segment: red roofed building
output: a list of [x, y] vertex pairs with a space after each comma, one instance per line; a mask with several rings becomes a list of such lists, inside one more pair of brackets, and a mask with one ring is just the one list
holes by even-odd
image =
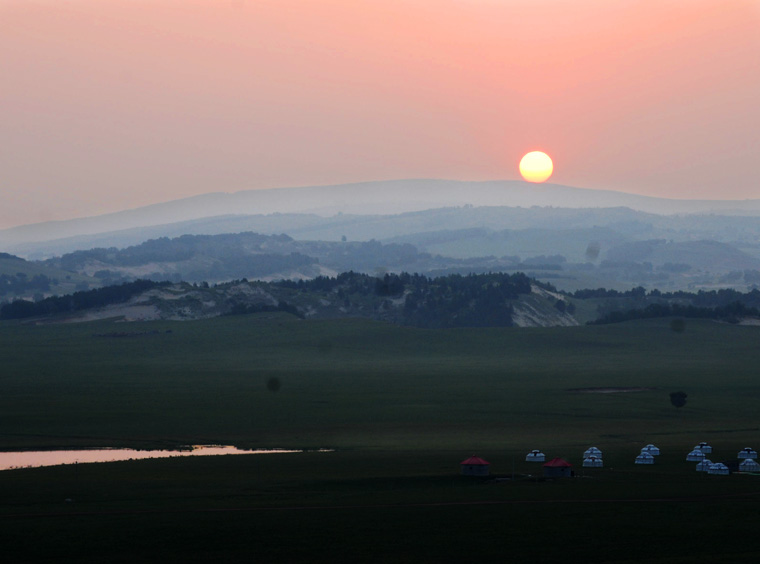
[[569, 462], [561, 458], [555, 458], [543, 465], [544, 471], [544, 476], [553, 478], [556, 477], [570, 477], [573, 475], [572, 466]]
[[460, 464], [463, 475], [474, 476], [488, 476], [490, 471], [490, 463], [479, 457], [474, 455], [469, 458], [461, 462]]

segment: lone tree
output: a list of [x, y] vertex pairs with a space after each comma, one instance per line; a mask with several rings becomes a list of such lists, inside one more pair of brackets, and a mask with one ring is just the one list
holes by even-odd
[[670, 392], [670, 400], [672, 405], [678, 408], [683, 407], [686, 403], [687, 394], [682, 391]]

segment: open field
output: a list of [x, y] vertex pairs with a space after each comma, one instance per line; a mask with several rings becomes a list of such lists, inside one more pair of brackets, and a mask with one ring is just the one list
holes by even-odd
[[[755, 533], [760, 497], [760, 475], [704, 476], [684, 456], [700, 440], [713, 444], [715, 461], [734, 459], [739, 448], [760, 443], [758, 327], [689, 321], [683, 334], [671, 331], [668, 320], [577, 328], [420, 330], [352, 320], [325, 322], [300, 321], [280, 314], [233, 317], [182, 323], [47, 325], [0, 324], [0, 446], [3, 450], [95, 446], [161, 447], [184, 444], [223, 443], [247, 447], [334, 448], [337, 452], [139, 461], [0, 472], [0, 541], [16, 561], [84, 562], [115, 561], [447, 562], [468, 559], [609, 562], [729, 562], [760, 555]], [[538, 467], [524, 462], [525, 453], [535, 447], [575, 464], [579, 478], [554, 481], [537, 480]], [[458, 462], [474, 453], [491, 461], [493, 473], [510, 479], [491, 484], [459, 476]], [[660, 445], [664, 453], [653, 467], [636, 467], [632, 461], [644, 443]], [[605, 469], [581, 471], [581, 453], [592, 444], [604, 450]], [[645, 388], [630, 393], [578, 393], [575, 388]], [[687, 391], [687, 405], [678, 410], [669, 403], [669, 391]], [[278, 392], [267, 389], [272, 377], [281, 382]]]
[[743, 475], [725, 476], [696, 475], [690, 464], [672, 460], [652, 469], [599, 470], [590, 477], [547, 482], [528, 479], [491, 485], [456, 475], [451, 455], [339, 452], [334, 454], [234, 456], [200, 459], [177, 459], [60, 467], [4, 473], [0, 478], [4, 501], [0, 522], [0, 541], [17, 556], [11, 562], [132, 562], [141, 561], [196, 562], [455, 562], [470, 558], [504, 560], [614, 562], [734, 562], [757, 555], [760, 548], [756, 534], [760, 477]]

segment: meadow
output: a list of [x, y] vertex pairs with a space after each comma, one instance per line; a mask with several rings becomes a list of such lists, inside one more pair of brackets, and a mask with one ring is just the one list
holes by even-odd
[[[268, 562], [450, 562], [474, 557], [504, 560], [614, 562], [730, 562], [760, 554], [756, 534], [760, 476], [735, 474], [727, 477], [698, 474], [684, 456], [700, 440], [714, 445], [714, 461], [735, 459], [739, 448], [759, 446], [758, 327], [689, 320], [683, 332], [673, 332], [667, 319], [575, 328], [422, 330], [356, 320], [308, 321], [281, 314], [260, 314], [181, 323], [0, 324], [0, 450], [118, 446], [161, 448], [192, 444], [224, 444], [260, 448], [335, 449], [331, 452], [136, 461], [0, 471], [0, 541], [13, 562], [255, 561]], [[536, 447], [575, 465], [575, 479], [542, 480], [540, 465], [524, 462], [525, 453]], [[459, 476], [459, 462], [473, 453], [489, 460], [495, 481]], [[653, 467], [634, 466], [635, 455], [647, 443], [656, 443], [664, 452]], [[604, 469], [581, 469], [582, 451], [596, 445], [604, 451]], [[581, 388], [645, 387], [631, 393], [581, 393]], [[671, 406], [668, 393], [681, 390], [689, 395], [684, 408]]]

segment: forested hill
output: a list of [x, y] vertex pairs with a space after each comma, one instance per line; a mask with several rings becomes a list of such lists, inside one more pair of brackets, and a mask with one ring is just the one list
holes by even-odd
[[134, 282], [104, 287], [87, 291], [79, 291], [69, 295], [49, 297], [35, 302], [24, 300], [15, 300], [11, 303], [0, 305], [0, 319], [20, 319], [61, 314], [69, 314], [126, 302], [132, 298], [154, 288], [168, 286], [169, 282], [156, 282], [145, 280], [139, 280]]
[[266, 235], [250, 232], [210, 235], [185, 235], [171, 239], [164, 237], [123, 249], [99, 248], [71, 253], [45, 261], [46, 265], [96, 277], [106, 284], [144, 278], [160, 281], [164, 280], [213, 283], [245, 278], [252, 278], [265, 280], [311, 278], [321, 275], [335, 275], [349, 270], [373, 273], [377, 270], [427, 272], [437, 269], [466, 268], [479, 261], [447, 259], [420, 252], [413, 245], [406, 243], [382, 244], [375, 240], [356, 242], [297, 241], [287, 235]]
[[[604, 286], [625, 289], [637, 286], [667, 290], [695, 290], [730, 287], [747, 291], [760, 284], [760, 248], [757, 244], [758, 230], [755, 218], [732, 218], [731, 229], [720, 230], [728, 220], [714, 224], [714, 217], [701, 220], [712, 228], [704, 233], [692, 230], [694, 220], [683, 228], [667, 229], [648, 217], [630, 221], [631, 210], [607, 210], [604, 218], [591, 212], [566, 214], [567, 210], [477, 210], [461, 209], [393, 218], [393, 226], [409, 231], [410, 227], [401, 220], [414, 223], [418, 229], [437, 228], [386, 239], [355, 239], [339, 235], [340, 231], [314, 233], [315, 239], [299, 240], [297, 221], [289, 234], [262, 234], [250, 231], [211, 235], [189, 235], [155, 238], [127, 248], [110, 247], [76, 251], [35, 264], [47, 271], [65, 272], [72, 281], [94, 287], [141, 279], [219, 283], [242, 278], [262, 280], [294, 279], [335, 276], [342, 272], [353, 271], [374, 275], [386, 272], [415, 272], [434, 277], [451, 273], [522, 272], [567, 291]], [[511, 228], [498, 230], [481, 226], [457, 228], [463, 217], [491, 226], [514, 218]], [[33, 297], [20, 290], [5, 297]], [[9, 265], [9, 275], [16, 275], [15, 265]], [[363, 224], [358, 218], [351, 219], [352, 226]], [[587, 224], [604, 219], [612, 224]], [[527, 227], [534, 218], [540, 227]], [[713, 235], [717, 240], [706, 240], [702, 236]], [[56, 287], [44, 295], [61, 292]]]
[[245, 279], [215, 285], [162, 282], [143, 280], [60, 296], [55, 296], [36, 301], [18, 300], [0, 306], [0, 319], [54, 318], [60, 321], [113, 318], [130, 321], [155, 319], [184, 320], [272, 311], [284, 311], [302, 318], [320, 319], [358, 317], [428, 328], [466, 327], [575, 325], [588, 322], [605, 323], [656, 317], [702, 318], [733, 322], [760, 318], [760, 289], [744, 293], [728, 289], [691, 293], [682, 291], [664, 292], [637, 287], [626, 291], [599, 289], [563, 293], [522, 273], [511, 274], [495, 273], [429, 277], [424, 275], [403, 273], [374, 276], [349, 271], [333, 277], [319, 276], [311, 280], [249, 281]]
[[15, 301], [0, 308], [0, 319], [17, 319], [54, 316], [60, 319], [119, 317], [127, 319], [189, 319], [280, 310], [302, 317], [321, 318], [361, 317], [420, 327], [509, 326], [516, 324], [549, 325], [570, 325], [575, 323], [569, 313], [556, 306], [557, 298], [523, 274], [451, 275], [433, 278], [417, 274], [388, 274], [378, 277], [348, 271], [335, 277], [320, 277], [305, 281], [252, 282], [241, 280], [218, 285], [181, 283], [176, 284], [139, 281], [66, 296], [46, 298], [38, 302]]

